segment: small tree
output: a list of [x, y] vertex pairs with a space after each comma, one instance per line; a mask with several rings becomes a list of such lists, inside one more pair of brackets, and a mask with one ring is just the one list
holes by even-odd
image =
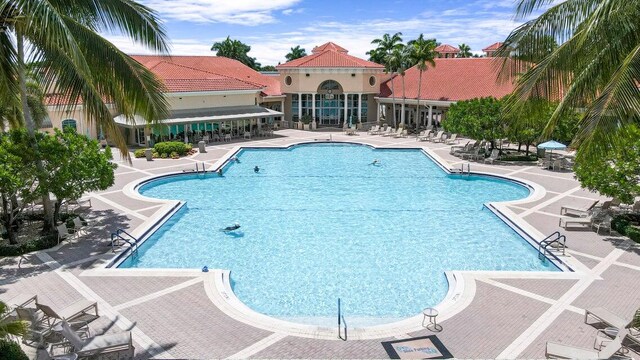
[[635, 197], [640, 196], [640, 148], [640, 130], [635, 125], [620, 129], [616, 135], [618, 143], [615, 147], [608, 147], [604, 144], [600, 145], [599, 151], [601, 155], [596, 159], [586, 156], [585, 151], [579, 148], [574, 169], [576, 175], [582, 186], [592, 191], [597, 191], [601, 194], [616, 198], [625, 203], [632, 204]]
[[18, 225], [17, 220], [25, 205], [29, 203], [38, 197], [37, 186], [37, 177], [36, 167], [32, 165], [35, 158], [32, 148], [29, 144], [29, 139], [26, 130], [13, 130], [8, 133], [4, 133], [0, 134], [0, 176], [1, 222], [6, 230], [10, 244], [16, 244]]
[[114, 170], [117, 166], [109, 161], [108, 155], [101, 151], [98, 141], [88, 139], [86, 136], [78, 134], [72, 129], [65, 129], [64, 131], [56, 130], [54, 134], [44, 137], [40, 144], [45, 160], [45, 168], [48, 173], [45, 188], [56, 196], [54, 207], [54, 222], [58, 221], [60, 208], [65, 201], [78, 199], [88, 191], [104, 190], [114, 184]]
[[451, 132], [458, 133], [476, 140], [487, 140], [491, 142], [492, 148], [495, 146], [495, 140], [504, 137], [505, 129], [501, 114], [501, 101], [492, 97], [487, 97], [462, 101], [452, 104], [442, 125], [446, 131]]

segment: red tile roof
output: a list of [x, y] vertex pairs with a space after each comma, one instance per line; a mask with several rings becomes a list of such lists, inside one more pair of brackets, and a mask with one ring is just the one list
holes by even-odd
[[[456, 101], [489, 96], [500, 98], [512, 92], [515, 84], [511, 81], [498, 82], [499, 67], [494, 58], [436, 58], [436, 67], [429, 67], [422, 75], [420, 100]], [[420, 73], [415, 66], [405, 72], [405, 91], [407, 99], [417, 99]], [[381, 84], [380, 97], [392, 98], [392, 80], [396, 98], [402, 98], [402, 77], [397, 75], [392, 79]]]
[[355, 57], [347, 54], [347, 50], [333, 43], [330, 42], [314, 48], [311, 55], [296, 59], [280, 65], [276, 66], [277, 69], [284, 68], [370, 68], [384, 68], [384, 66], [376, 63]]
[[311, 52], [314, 54], [319, 53], [326, 50], [331, 50], [336, 51], [342, 53], [348, 53], [348, 50], [332, 42], [328, 42], [324, 44], [319, 46], [314, 47]]
[[486, 52], [489, 51], [495, 51], [499, 49], [502, 45], [504, 43], [500, 42], [495, 42], [497, 43], [492, 44], [487, 47], [481, 50]]
[[459, 53], [460, 51], [459, 49], [451, 45], [445, 44], [444, 44], [437, 46], [434, 50], [435, 52], [442, 53]]
[[[167, 88], [171, 91], [170, 83], [175, 89], [188, 88], [192, 90], [172, 90], [176, 91], [206, 91], [244, 89], [255, 89], [264, 88], [263, 93], [269, 96], [282, 95], [278, 78], [266, 76], [250, 68], [236, 60], [223, 57], [211, 56], [177, 56], [133, 55], [132, 58], [154, 71], [167, 84]], [[184, 84], [188, 82], [194, 82], [191, 86]], [[161, 62], [166, 65], [158, 66]], [[185, 79], [179, 79], [182, 75]], [[196, 81], [203, 79], [207, 81]]]

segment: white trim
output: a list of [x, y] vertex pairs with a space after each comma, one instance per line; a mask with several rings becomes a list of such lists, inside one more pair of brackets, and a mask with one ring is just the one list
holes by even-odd
[[202, 91], [180, 92], [168, 92], [164, 94], [167, 98], [189, 96], [195, 96], [218, 95], [229, 95], [250, 94], [254, 94], [263, 91], [267, 87], [261, 87], [256, 89], [246, 90], [231, 90], [209, 91]]

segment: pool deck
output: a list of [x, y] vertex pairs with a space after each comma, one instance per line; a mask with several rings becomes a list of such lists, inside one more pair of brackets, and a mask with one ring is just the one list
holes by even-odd
[[[599, 324], [584, 324], [584, 309], [602, 307], [629, 319], [640, 306], [640, 245], [615, 235], [599, 235], [589, 230], [565, 230], [558, 227], [559, 210], [562, 205], [581, 206], [601, 197], [580, 188], [571, 172], [558, 172], [541, 169], [535, 166], [471, 163], [471, 170], [516, 177], [541, 185], [547, 192], [538, 200], [506, 206], [520, 221], [524, 221], [539, 233], [546, 234], [559, 230], [567, 236], [568, 251], [564, 259], [575, 265], [576, 273], [558, 273], [554, 276], [530, 276], [520, 273], [464, 273], [465, 290], [454, 311], [443, 313], [439, 321], [443, 329], [436, 333], [422, 327], [419, 316], [407, 320], [405, 326], [376, 333], [349, 329], [353, 337], [346, 341], [337, 340], [337, 328], [324, 330], [335, 332], [335, 340], [327, 339], [325, 334], [304, 333], [299, 336], [263, 323], [264, 319], [253, 320], [229, 310], [212, 288], [217, 272], [203, 273], [197, 270], [124, 270], [104, 269], [104, 264], [113, 257], [109, 243], [109, 234], [119, 227], [134, 233], [167, 210], [162, 203], [131, 198], [123, 189], [128, 184], [149, 176], [195, 168], [197, 162], [211, 168], [237, 146], [283, 146], [318, 139], [364, 143], [380, 147], [405, 148], [426, 147], [453, 168], [459, 168], [463, 161], [449, 154], [449, 145], [420, 142], [411, 137], [398, 139], [361, 133], [356, 136], [346, 136], [339, 132], [314, 132], [294, 130], [280, 130], [272, 137], [226, 143], [211, 143], [206, 153], [177, 160], [159, 159], [151, 162], [134, 158], [132, 163], [118, 162], [115, 185], [105, 191], [89, 194], [93, 207], [82, 214], [94, 223], [79, 239], [50, 250], [29, 254], [21, 257], [0, 259], [0, 300], [8, 300], [20, 293], [37, 294], [40, 302], [58, 309], [82, 298], [98, 301], [101, 317], [89, 325], [96, 333], [132, 330], [137, 359], [228, 358], [388, 358], [380, 341], [435, 334], [456, 358], [543, 358], [546, 340], [592, 348]], [[640, 358], [640, 348], [634, 347], [629, 355]]]

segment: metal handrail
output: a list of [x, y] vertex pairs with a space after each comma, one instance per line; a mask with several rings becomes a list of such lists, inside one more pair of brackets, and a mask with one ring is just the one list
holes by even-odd
[[539, 242], [539, 248], [538, 246], [539, 256], [540, 259], [548, 253], [553, 256], [557, 258], [548, 248], [551, 244], [557, 243], [562, 246], [562, 255], [565, 255], [566, 241], [566, 236], [561, 234], [557, 231], [546, 237], [546, 238]]
[[[116, 237], [124, 241], [131, 246], [129, 248], [133, 252], [138, 253], [138, 239], [133, 236], [123, 229], [122, 228], [118, 228], [115, 233], [112, 233], [111, 236], [112, 247], [112, 251], [114, 251], [114, 237]], [[124, 234], [127, 235], [130, 239], [125, 238], [120, 234]], [[133, 242], [129, 241], [133, 239]]]
[[[338, 338], [344, 341], [347, 341], [347, 336], [348, 330], [346, 321], [341, 311], [341, 300], [342, 299], [338, 298]], [[342, 335], [343, 323], [344, 325], [344, 338]]]

